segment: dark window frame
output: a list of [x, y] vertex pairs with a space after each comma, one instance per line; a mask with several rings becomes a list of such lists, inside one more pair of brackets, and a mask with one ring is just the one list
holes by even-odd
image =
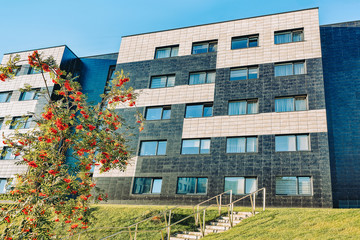
[[[140, 143], [139, 151], [138, 156], [142, 157], [146, 157], [161, 156], [166, 156], [168, 144], [167, 146], [167, 140], [141, 140]], [[158, 143], [156, 145], [156, 150], [154, 155], [141, 155], [141, 152], [143, 144], [144, 143], [146, 142], [154, 142]], [[160, 155], [158, 154], [159, 148], [159, 142], [166, 142], [165, 154], [160, 154]]]
[[[132, 190], [131, 193], [131, 194], [138, 195], [159, 195], [161, 194], [162, 186], [162, 182], [163, 178], [161, 177], [134, 177]], [[151, 179], [150, 192], [148, 193], [135, 193], [136, 182], [137, 181], [135, 180], [139, 178], [146, 178]], [[161, 186], [160, 193], [153, 193], [154, 181], [155, 180], [159, 180], [157, 179], [161, 179]]]
[[[184, 118], [197, 118], [208, 117], [212, 117], [213, 115], [213, 103], [196, 103], [192, 104], [186, 104], [185, 109], [185, 114]], [[199, 106], [202, 105], [202, 110], [201, 117], [187, 117], [187, 107], [190, 106]], [[211, 112], [211, 116], [204, 116], [204, 111], [205, 113], [204, 109], [207, 107], [211, 107], [212, 108]]]
[[[254, 35], [249, 35], [233, 37], [231, 39], [231, 50], [245, 49], [248, 48], [259, 47], [259, 34], [252, 34]], [[234, 48], [233, 46], [233, 42], [237, 40], [241, 40], [239, 39], [246, 39], [247, 41], [247, 45], [246, 47], [238, 48]], [[256, 46], [250, 46], [250, 40], [252, 39], [256, 39]]]
[[[166, 46], [156, 47], [155, 50], [154, 59], [160, 59], [173, 57], [177, 57], [178, 55], [179, 48], [179, 44], [175, 45]], [[166, 57], [158, 58], [157, 55], [157, 51], [163, 49], [167, 49], [165, 48], [170, 48], [170, 56]], [[172, 55], [175, 48], [177, 48], [177, 55], [174, 56]]]
[[[167, 120], [171, 119], [171, 105], [168, 105], [164, 106], [149, 106], [145, 108], [145, 115], [144, 113], [145, 119], [146, 121], [150, 121], [163, 120]], [[162, 108], [161, 113], [161, 118], [159, 119], [147, 119], [148, 112], [149, 111], [147, 110], [153, 108]], [[169, 110], [170, 112], [170, 117], [165, 119], [163, 118], [164, 116], [164, 110]]]
[[[208, 183], [209, 185], [208, 177], [178, 177], [177, 180], [176, 194], [183, 195], [207, 195], [208, 193]], [[181, 178], [194, 178], [196, 179], [195, 184], [195, 188], [194, 193], [181, 193], [177, 192], [179, 191], [179, 179]], [[198, 179], [200, 178], [205, 178], [206, 180], [206, 192], [204, 193], [197, 193], [198, 187], [197, 189], [198, 183]]]
[[[258, 153], [258, 136], [238, 136], [234, 137], [227, 137], [226, 140], [226, 154], [245, 154], [252, 153], [250, 154], [257, 153]], [[228, 139], [236, 139], [239, 138], [244, 138], [245, 140], [245, 152], [228, 152]], [[248, 151], [247, 146], [248, 138], [256, 138], [256, 147], [255, 151]]]
[[[181, 155], [207, 155], [211, 154], [211, 138], [192, 138], [190, 139], [182, 139], [181, 144], [181, 152], [180, 150]], [[199, 140], [199, 144], [198, 153], [183, 153], [183, 147], [184, 141], [188, 141], [189, 140]], [[204, 140], [208, 140], [210, 141], [209, 152], [210, 153], [201, 153], [202, 140], [203, 142]]]
[[6, 103], [10, 102], [12, 95], [13, 91], [2, 91], [4, 92], [0, 92], [0, 94], [7, 94], [7, 96], [4, 102], [0, 102], [1, 103]]
[[[240, 194], [235, 194], [237, 193], [232, 192], [233, 195], [241, 196], [242, 195], [246, 195], [251, 194], [246, 192], [246, 180], [249, 179], [255, 179], [256, 186], [256, 190], [260, 189], [258, 187], [258, 177], [256, 176], [225, 176], [224, 179], [224, 188], [223, 186], [224, 192], [227, 191], [225, 187], [226, 179], [227, 178], [244, 178], [244, 193]], [[231, 193], [227, 193], [225, 194], [229, 194]]]
[[[19, 154], [18, 156], [15, 156], [12, 152], [12, 150], [13, 148], [6, 146], [4, 146], [1, 151], [0, 158], [0, 160], [16, 160], [20, 159], [20, 158]], [[10, 153], [12, 155], [9, 155], [13, 158], [5, 158], [7, 154], [9, 148], [10, 150], [11, 148]]]
[[[296, 95], [294, 96], [287, 96], [275, 97], [274, 104], [275, 102], [275, 112], [279, 113], [284, 112], [290, 112], [303, 111], [307, 111], [309, 110], [308, 101], [308, 96], [306, 95]], [[279, 99], [286, 99], [288, 98], [292, 98], [294, 99], [293, 104], [293, 109], [295, 110], [291, 111], [276, 111], [276, 100]], [[300, 98], [305, 98], [306, 104], [306, 109], [304, 110], [297, 110], [296, 107], [296, 100]]]
[[[151, 76], [150, 79], [149, 89], [155, 89], [164, 88], [175, 87], [176, 75], [177, 74], [169, 74], [165, 75], [159, 75]], [[154, 78], [163, 78], [161, 77], [166, 77], [166, 83], [164, 87], [152, 87], [152, 83]], [[174, 77], [174, 85], [170, 86], [168, 86], [169, 82], [169, 77]]]
[[[275, 152], [277, 153], [300, 152], [310, 152], [311, 150], [311, 140], [309, 132], [304, 134], [285, 134], [275, 135]], [[276, 138], [279, 137], [283, 137], [286, 136], [295, 136], [295, 150], [287, 150], [277, 151], [276, 148], [277, 144], [276, 143]], [[298, 150], [298, 136], [307, 136], [307, 144], [308, 149], [306, 150]]]
[[[274, 77], [283, 77], [290, 76], [303, 75], [307, 74], [306, 61], [304, 60], [297, 60], [295, 61], [283, 62], [275, 63], [274, 65]], [[275, 68], [278, 66], [286, 65], [290, 65], [291, 64], [292, 66], [292, 74], [286, 75], [276, 75], [276, 71]], [[304, 73], [295, 74], [295, 67], [294, 69], [295, 64], [300, 64], [298, 63], [302, 63], [304, 67]]]
[[[34, 88], [34, 89], [29, 90], [31, 91], [27, 91], [21, 92], [21, 93], [19, 97], [18, 101], [23, 101], [38, 100], [40, 91], [42, 89], [38, 88]], [[34, 92], [34, 94], [32, 98], [33, 99], [29, 99], [25, 100], [23, 99], [26, 95], [27, 93], [31, 93], [29, 92]]]
[[[192, 55], [201, 54], [209, 53], [213, 52], [217, 52], [218, 41], [217, 39], [215, 40], [210, 40], [206, 41], [194, 42], [192, 44], [192, 48], [191, 53]], [[194, 46], [200, 45], [204, 45], [207, 44], [207, 48], [206, 46], [207, 51], [206, 52], [202, 52], [198, 53], [194, 52]], [[211, 45], [215, 46], [215, 50], [214, 51], [210, 51], [208, 50], [213, 48], [210, 47]]]
[[[14, 130], [14, 129], [29, 129], [32, 121], [32, 116], [15, 116], [11, 118], [13, 119], [12, 120], [9, 129]], [[28, 123], [30, 125], [27, 127]], [[20, 127], [18, 128], [18, 125], [20, 125]]]
[[[200, 71], [194, 72], [190, 72], [189, 75], [188, 85], [195, 85], [206, 84], [215, 83], [215, 79], [214, 79], [214, 82], [209, 82], [208, 79], [208, 74], [210, 73], [214, 73], [215, 75], [215, 77], [216, 79], [216, 70], [208, 70], [206, 71]], [[205, 75], [205, 83], [193, 84], [190, 83], [190, 81], [191, 75], [196, 74], [203, 74], [201, 73], [205, 73], [206, 77]]]
[[[288, 43], [301, 42], [305, 41], [304, 34], [304, 28], [295, 28], [297, 29], [292, 29], [276, 31], [274, 33], [274, 43], [275, 45], [284, 44]], [[275, 42], [275, 39], [277, 35], [283, 35], [288, 33], [292, 34], [291, 35], [291, 40], [290, 42], [278, 43]], [[297, 32], [301, 32], [301, 40], [297, 41], [294, 41], [294, 33], [296, 33]]]
[[[278, 196], [312, 196], [314, 195], [313, 188], [313, 177], [308, 175], [304, 176], [276, 176], [275, 179], [275, 195]], [[277, 190], [277, 179], [280, 178], [284, 178], [286, 177], [291, 177], [296, 178], [296, 194], [278, 194], [276, 190]], [[309, 178], [310, 186], [310, 194], [299, 194], [299, 178]]]
[[[259, 114], [259, 99], [255, 98], [256, 99], [251, 99], [235, 100], [229, 100], [228, 103], [228, 116], [237, 116], [244, 115]], [[247, 113], [244, 114], [230, 114], [230, 103], [234, 103], [237, 102], [246, 102], [246, 108], [245, 112]], [[249, 102], [251, 103], [252, 101], [252, 103], [256, 102], [256, 113], [248, 113], [248, 106]]]
[[[230, 73], [229, 80], [232, 81], [239, 81], [248, 80], [259, 79], [259, 67], [258, 65], [254, 65], [252, 66], [247, 66], [239, 67], [235, 67], [230, 69]], [[231, 74], [233, 71], [237, 71], [240, 70], [245, 70], [247, 71], [246, 78], [247, 79], [231, 79]], [[257, 71], [257, 77], [255, 78], [249, 78], [249, 71], [253, 69], [256, 69]]]

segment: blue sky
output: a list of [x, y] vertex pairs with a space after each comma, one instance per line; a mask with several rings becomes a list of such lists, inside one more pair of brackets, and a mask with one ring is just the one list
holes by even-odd
[[7, 0], [0, 0], [0, 28], [2, 32], [0, 39], [0, 59], [5, 53], [66, 44], [79, 57], [99, 54], [117, 52], [121, 41], [121, 36], [140, 33], [195, 25], [256, 16], [296, 10], [315, 7], [319, 7], [320, 15], [320, 24], [325, 24], [349, 21], [360, 20], [360, 0], [249, 0], [130, 0], [126, 1], [120, 0], [63, 0], [59, 1], [39, 0], [19, 0], [15, 1]]

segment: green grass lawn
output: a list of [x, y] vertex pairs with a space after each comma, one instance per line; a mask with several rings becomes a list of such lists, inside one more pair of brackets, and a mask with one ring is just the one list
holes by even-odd
[[[224, 233], [208, 235], [203, 240], [224, 239], [230, 239], [228, 240], [240, 239], [302, 239], [360, 239], [360, 209], [321, 209], [299, 208], [268, 208], [265, 212], [261, 212], [255, 216], [245, 220], [233, 228]], [[145, 206], [123, 205], [107, 205], [94, 205], [95, 215], [97, 219], [89, 232], [81, 234], [80, 239], [98, 239], [115, 233], [121, 230], [120, 227], [125, 227], [167, 209], [165, 206]], [[139, 225], [139, 229], [149, 231], [158, 230], [165, 226], [165, 222], [164, 217], [159, 217]], [[179, 224], [172, 228], [172, 233], [187, 230], [193, 230], [197, 228], [194, 224], [194, 217], [187, 220]], [[156, 232], [142, 232], [137, 235], [137, 239], [146, 240], [161, 239], [160, 233]], [[174, 211], [174, 220], [178, 220], [192, 213], [192, 208], [183, 207]], [[206, 221], [209, 221], [215, 218], [217, 214], [217, 210], [214, 208], [207, 212]], [[111, 238], [111, 240], [120, 239], [129, 239], [129, 233], [123, 233]], [[236, 210], [249, 211], [249, 209], [234, 209]], [[78, 239], [78, 235], [71, 238], [72, 240]]]

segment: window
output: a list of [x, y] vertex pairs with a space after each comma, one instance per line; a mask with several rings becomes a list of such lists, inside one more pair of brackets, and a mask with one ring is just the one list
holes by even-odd
[[140, 152], [140, 156], [146, 156], [161, 155], [165, 155], [166, 153], [166, 149], [167, 141], [145, 141], [141, 142]]
[[177, 190], [177, 194], [206, 194], [207, 192], [207, 178], [199, 177], [179, 177], [178, 179]]
[[233, 101], [229, 102], [228, 113], [230, 115], [236, 115], [253, 114], [258, 113], [258, 104], [257, 99], [252, 99], [254, 100]]
[[276, 177], [276, 195], [312, 195], [312, 184], [311, 177]]
[[145, 119], [148, 120], [159, 120], [170, 119], [171, 111], [171, 107], [169, 106], [166, 106], [162, 107], [147, 107], [146, 110]]
[[0, 179], [0, 194], [2, 194], [6, 193], [6, 189], [7, 179], [1, 178]]
[[251, 79], [257, 79], [258, 77], [258, 67], [256, 66], [252, 67], [237, 68], [231, 69], [230, 74], [230, 81], [242, 80]]
[[254, 35], [252, 36], [234, 37], [232, 39], [231, 45], [231, 49], [240, 49], [244, 48], [257, 47], [258, 45], [258, 35]]
[[257, 190], [257, 181], [256, 177], [225, 177], [225, 184], [224, 191], [232, 190], [232, 194], [238, 195], [241, 194], [248, 194], [253, 192]]
[[162, 76], [152, 77], [151, 80], [150, 88], [156, 88], [173, 87], [175, 84], [175, 75], [168, 75], [166, 76]]
[[22, 65], [18, 66], [18, 68], [14, 69], [13, 68], [13, 72], [14, 76], [19, 76], [20, 75], [20, 71], [22, 67]]
[[210, 153], [210, 149], [211, 139], [190, 139], [188, 140], [183, 140], [182, 143], [182, 147], [181, 154], [208, 154]]
[[307, 110], [307, 105], [306, 96], [297, 96], [295, 97], [289, 97], [279, 98], [275, 98], [275, 112], [279, 112], [298, 111], [302, 111]]
[[4, 118], [0, 118], [0, 129], [1, 129], [4, 122]]
[[275, 136], [275, 151], [279, 152], [282, 151], [306, 151], [310, 150], [309, 147], [309, 135], [305, 134], [301, 134], [303, 135], [289, 135], [279, 136]]
[[305, 66], [303, 61], [300, 62], [284, 63], [279, 64], [275, 64], [275, 77], [280, 76], [285, 76], [294, 75], [305, 74]]
[[162, 47], [156, 48], [155, 53], [155, 59], [165, 58], [178, 56], [179, 45], [174, 46]]
[[8, 147], [3, 147], [3, 149], [0, 156], [0, 160], [14, 160], [19, 158], [19, 154], [18, 156], [15, 156], [12, 152], [12, 148]]
[[110, 66], [108, 74], [106, 83], [105, 88], [105, 93], [107, 93], [111, 90], [112, 86], [112, 81], [115, 77], [115, 68], [117, 68], [113, 65], [114, 66]]
[[33, 89], [30, 91], [22, 92], [20, 96], [19, 101], [32, 100], [37, 100], [39, 96], [39, 93], [40, 89]]
[[204, 117], [208, 117], [212, 116], [212, 104], [208, 103], [207, 104], [203, 104], [189, 105], [186, 106], [186, 111], [185, 118], [195, 118]]
[[12, 92], [0, 92], [0, 103], [10, 102], [11, 96], [12, 96]]
[[29, 116], [25, 117], [13, 117], [10, 127], [10, 129], [25, 129], [29, 128], [32, 121], [32, 116]]
[[227, 145], [226, 152], [229, 153], [238, 153], [253, 152], [257, 152], [257, 137], [230, 137], [232, 138], [227, 138]]
[[192, 54], [196, 54], [212, 52], [216, 52], [217, 50], [217, 40], [215, 41], [209, 41], [198, 43], [193, 43], [192, 50]]
[[297, 29], [295, 30], [279, 31], [274, 33], [274, 40], [275, 44], [280, 44], [292, 42], [297, 42], [302, 41], [304, 40], [303, 29]]
[[208, 83], [214, 83], [215, 81], [215, 71], [212, 71], [208, 72], [202, 72], [190, 73], [189, 81], [189, 85], [201, 84]]
[[29, 74], [36, 74], [41, 73], [41, 70], [37, 70], [33, 67], [30, 67], [28, 73]]
[[136, 178], [134, 179], [133, 194], [161, 194], [162, 178], [151, 178], [147, 177], [145, 178]]

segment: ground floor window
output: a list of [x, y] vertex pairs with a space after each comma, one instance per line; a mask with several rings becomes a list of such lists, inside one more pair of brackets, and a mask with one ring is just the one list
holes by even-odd
[[6, 193], [6, 187], [7, 179], [3, 178], [0, 178], [0, 194], [2, 194]]
[[206, 194], [207, 192], [207, 183], [208, 179], [207, 178], [199, 177], [179, 177], [178, 179], [177, 190], [177, 194]]
[[232, 190], [232, 194], [238, 195], [241, 194], [247, 194], [253, 192], [257, 190], [257, 181], [256, 177], [225, 177], [225, 186], [224, 191]]
[[312, 184], [311, 177], [276, 177], [276, 195], [312, 195]]
[[161, 194], [162, 178], [154, 178], [146, 177], [144, 178], [136, 178], [134, 179], [133, 194]]

